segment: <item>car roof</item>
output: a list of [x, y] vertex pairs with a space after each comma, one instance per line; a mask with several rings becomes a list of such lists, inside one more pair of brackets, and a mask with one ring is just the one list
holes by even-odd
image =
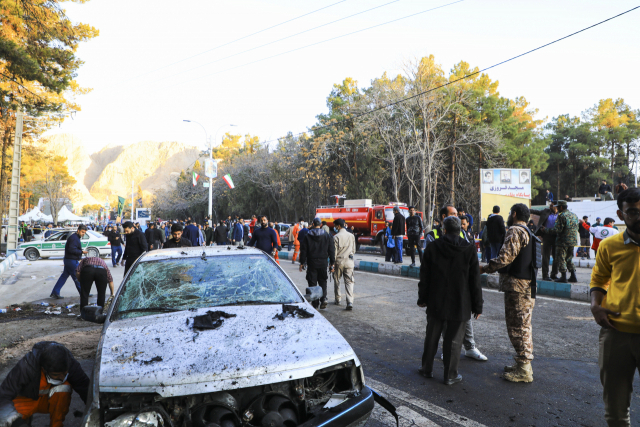
[[169, 259], [185, 257], [192, 257], [201, 256], [203, 252], [209, 257], [229, 255], [266, 255], [264, 251], [251, 247], [245, 247], [241, 249], [239, 247], [229, 246], [215, 246], [211, 247], [189, 247], [160, 249], [151, 251], [144, 254], [139, 261], [143, 262], [147, 261]]

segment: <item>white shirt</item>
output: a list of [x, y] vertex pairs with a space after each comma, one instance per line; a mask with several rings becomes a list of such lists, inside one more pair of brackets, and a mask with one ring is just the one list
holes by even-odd
[[616, 229], [611, 227], [601, 226], [599, 227], [591, 227], [588, 231], [595, 236], [593, 237], [601, 240], [604, 240], [605, 238], [610, 237], [619, 233], [619, 230]]

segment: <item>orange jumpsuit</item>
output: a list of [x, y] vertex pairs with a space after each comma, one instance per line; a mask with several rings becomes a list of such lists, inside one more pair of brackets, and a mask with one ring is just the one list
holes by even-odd
[[[281, 247], [281, 241], [279, 233], [277, 230], [273, 230], [276, 232], [278, 247]], [[279, 257], [277, 249], [275, 252], [275, 256], [274, 258], [279, 265]]]
[[300, 243], [298, 239], [299, 230], [300, 228], [299, 223], [296, 223], [293, 228], [291, 235], [293, 237], [294, 241], [294, 252], [292, 260], [295, 263], [299, 255], [300, 249]]
[[33, 400], [26, 397], [19, 396], [12, 401], [16, 410], [22, 415], [23, 419], [27, 419], [31, 417], [36, 413], [50, 414], [50, 427], [62, 427], [65, 418], [69, 410], [71, 400], [72, 388], [69, 382], [66, 382], [61, 385], [55, 386], [48, 383], [43, 370], [41, 376], [39, 390], [40, 395], [38, 400]]

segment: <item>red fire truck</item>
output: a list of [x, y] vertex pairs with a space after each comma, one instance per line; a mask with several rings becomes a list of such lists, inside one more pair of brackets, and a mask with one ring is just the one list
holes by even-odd
[[[385, 205], [373, 205], [371, 199], [361, 199], [359, 200], [344, 200], [344, 205], [337, 205], [321, 206], [316, 209], [316, 217], [326, 222], [329, 227], [333, 227], [333, 221], [340, 218], [344, 220], [349, 227], [354, 225], [357, 248], [361, 245], [379, 246], [383, 255], [386, 254], [385, 225], [385, 221], [394, 221], [393, 207], [398, 207], [400, 211], [405, 217], [409, 216], [407, 205], [403, 203], [392, 203]], [[422, 212], [416, 212], [422, 219], [423, 217]], [[405, 234], [405, 249], [407, 242], [407, 238]]]

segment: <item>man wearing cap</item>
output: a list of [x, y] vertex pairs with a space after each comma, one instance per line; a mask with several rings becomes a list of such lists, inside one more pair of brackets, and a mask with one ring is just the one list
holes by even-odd
[[601, 223], [601, 219], [602, 218], [598, 217], [597, 216], [596, 221], [593, 225], [593, 227], [599, 227], [603, 226], [602, 221]]
[[335, 260], [334, 283], [335, 302], [336, 306], [341, 304], [340, 286], [340, 278], [344, 277], [346, 297], [346, 310], [353, 310], [353, 299], [354, 281], [353, 277], [354, 267], [354, 257], [356, 250], [356, 244], [354, 235], [348, 232], [345, 228], [345, 221], [340, 218], [334, 221], [334, 227], [337, 232], [333, 239], [335, 250]]
[[580, 222], [579, 226], [580, 240], [580, 247], [579, 251], [582, 255], [582, 259], [590, 259], [590, 234], [589, 229], [591, 224], [587, 221], [589, 217], [585, 215]]
[[121, 264], [126, 267], [124, 272], [125, 276], [133, 264], [139, 257], [141, 255], [148, 250], [148, 245], [144, 234], [137, 228], [134, 225], [131, 221], [128, 221], [123, 224], [124, 231], [126, 235], [126, 244]]
[[171, 238], [167, 240], [163, 247], [165, 249], [169, 248], [192, 247], [191, 242], [187, 239], [182, 239], [183, 227], [179, 224], [173, 224], [171, 227]]
[[[566, 283], [569, 282], [573, 283], [577, 282], [575, 267], [573, 263], [573, 251], [578, 242], [577, 238], [579, 225], [579, 220], [577, 216], [568, 210], [567, 202], [561, 199], [557, 204], [559, 213], [553, 228], [549, 229], [544, 228], [542, 232], [556, 235], [556, 250], [555, 255], [558, 259], [558, 269], [562, 276], [554, 282]], [[567, 281], [567, 269], [570, 273], [570, 277]]]
[[[299, 271], [303, 271], [303, 266], [307, 264], [307, 272], [306, 277], [309, 287], [320, 285], [323, 292], [323, 296], [320, 302], [320, 309], [326, 309], [327, 305], [327, 283], [328, 275], [327, 271], [330, 266], [332, 274], [334, 270], [335, 258], [335, 247], [333, 242], [333, 238], [322, 230], [322, 221], [318, 218], [313, 219], [313, 226], [302, 241], [300, 247], [300, 264]], [[317, 309], [319, 302], [314, 300], [313, 305]], [[329, 265], [326, 263], [329, 258]]]

